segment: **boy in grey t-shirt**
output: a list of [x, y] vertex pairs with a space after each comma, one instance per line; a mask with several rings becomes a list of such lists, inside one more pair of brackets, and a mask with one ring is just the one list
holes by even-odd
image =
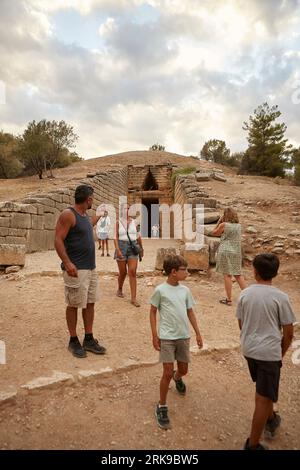
[[[168, 416], [168, 409], [166, 403], [167, 395], [171, 378], [175, 381], [177, 391], [183, 396], [186, 392], [186, 387], [181, 377], [186, 375], [188, 370], [189, 354], [189, 343], [190, 339], [189, 322], [191, 323], [196, 334], [196, 340], [199, 348], [202, 348], [203, 344], [195, 315], [192, 308], [195, 303], [191, 293], [187, 287], [180, 284], [187, 276], [187, 263], [182, 256], [172, 255], [165, 259], [163, 267], [168, 277], [167, 281], [156, 288], [150, 300], [151, 305], [150, 314], [150, 319], [153, 345], [156, 350], [160, 351], [160, 360], [163, 364], [163, 374], [160, 383], [160, 399], [155, 412], [158, 425], [162, 428], [167, 429], [171, 426]], [[157, 333], [156, 320], [157, 309], [159, 312], [159, 333]], [[174, 361], [177, 360], [177, 371], [174, 370]]]
[[279, 266], [279, 260], [277, 256], [269, 253], [265, 253], [256, 256], [253, 262], [254, 274], [257, 283], [250, 286], [241, 292], [236, 313], [241, 331], [241, 346], [243, 354], [246, 358], [251, 376], [256, 385], [255, 407], [252, 424], [251, 433], [244, 446], [244, 450], [263, 450], [267, 448], [258, 442], [264, 429], [273, 437], [281, 419], [278, 413], [273, 411], [273, 403], [277, 402], [280, 376], [280, 369], [282, 365], [282, 358], [291, 344], [293, 337], [293, 324], [296, 320], [289, 301], [288, 295], [272, 286], [272, 280], [277, 274]]

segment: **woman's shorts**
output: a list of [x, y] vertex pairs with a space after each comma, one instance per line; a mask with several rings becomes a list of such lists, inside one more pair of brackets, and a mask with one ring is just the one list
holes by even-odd
[[[122, 240], [118, 240], [118, 244], [123, 257], [122, 258], [118, 258], [117, 255], [116, 250], [114, 254], [114, 259], [116, 259], [118, 261], [126, 261], [129, 259], [137, 259], [140, 257], [139, 256], [133, 253], [131, 245], [130, 245], [129, 241]], [[135, 242], [133, 241], [133, 243], [137, 243]]]
[[109, 236], [108, 233], [101, 233], [98, 235], [98, 239], [101, 240], [108, 240]]

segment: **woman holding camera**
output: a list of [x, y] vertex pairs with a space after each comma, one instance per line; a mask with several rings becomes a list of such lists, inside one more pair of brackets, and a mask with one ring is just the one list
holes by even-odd
[[128, 265], [128, 270], [131, 298], [131, 304], [136, 307], [140, 307], [140, 305], [136, 298], [137, 288], [137, 281], [136, 274], [138, 262], [138, 258], [141, 261], [144, 254], [141, 236], [137, 229], [135, 222], [128, 214], [129, 206], [126, 204], [121, 204], [119, 218], [116, 223], [116, 229], [114, 241], [115, 249], [115, 253], [114, 258], [117, 262], [119, 271], [117, 296], [124, 298], [123, 290], [123, 286], [127, 273], [127, 267]]

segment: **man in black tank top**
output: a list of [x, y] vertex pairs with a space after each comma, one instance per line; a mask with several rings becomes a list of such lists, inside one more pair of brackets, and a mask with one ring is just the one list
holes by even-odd
[[[63, 211], [60, 215], [56, 225], [55, 244], [55, 248], [62, 261], [61, 265], [63, 272], [65, 291], [65, 296], [67, 305], [66, 312], [66, 319], [70, 335], [70, 339], [68, 348], [75, 357], [81, 358], [86, 357], [86, 351], [90, 351], [96, 354], [105, 354], [106, 350], [93, 336], [94, 304], [99, 298], [99, 292], [98, 279], [96, 271], [95, 256], [95, 245], [93, 233], [93, 226], [99, 221], [100, 216], [89, 217], [86, 211], [91, 209], [93, 200], [93, 188], [87, 185], [79, 185], [75, 191], [75, 205]], [[82, 346], [76, 334], [77, 318], [77, 312], [78, 308], [82, 308], [82, 313], [85, 332], [85, 336]]]

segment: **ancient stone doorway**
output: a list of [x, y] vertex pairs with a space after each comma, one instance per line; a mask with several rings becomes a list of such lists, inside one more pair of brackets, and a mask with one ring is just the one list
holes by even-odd
[[[143, 238], [159, 238], [160, 234], [159, 215], [159, 198], [143, 198], [141, 202], [144, 206], [141, 221], [141, 234]], [[154, 229], [154, 226], [157, 226], [157, 230]]]
[[150, 169], [149, 169], [142, 186], [142, 191], [157, 190], [158, 190], [158, 185], [155, 178], [152, 173]]

